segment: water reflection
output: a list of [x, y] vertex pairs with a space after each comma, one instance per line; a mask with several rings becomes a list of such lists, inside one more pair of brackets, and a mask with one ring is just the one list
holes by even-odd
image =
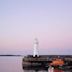
[[37, 68], [31, 67], [25, 67], [27, 68], [23, 68], [24, 72], [67, 72], [62, 70], [56, 69], [52, 68], [54, 67], [45, 68], [35, 67]]

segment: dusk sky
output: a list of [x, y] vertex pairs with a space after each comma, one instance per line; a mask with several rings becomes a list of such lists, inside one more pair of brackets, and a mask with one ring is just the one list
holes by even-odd
[[26, 55], [28, 54], [32, 54], [33, 48], [33, 42], [35, 37], [37, 37], [39, 42], [39, 53], [42, 54], [71, 54], [72, 56], [72, 0], [0, 0], [0, 54], [10, 53], [14, 53], [18, 52], [22, 53]]

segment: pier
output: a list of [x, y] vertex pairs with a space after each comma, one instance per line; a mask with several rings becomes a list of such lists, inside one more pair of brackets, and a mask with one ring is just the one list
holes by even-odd
[[[48, 68], [50, 65], [54, 67], [59, 67], [63, 69], [64, 68], [66, 68], [71, 69], [72, 67], [72, 56], [70, 55], [41, 55], [38, 57], [34, 57], [31, 55], [27, 55], [29, 56], [25, 56], [22, 61], [22, 67], [25, 68], [33, 67], [31, 68], [35, 67]], [[59, 64], [55, 63], [53, 64], [55, 65], [51, 65], [52, 62], [56, 60], [54, 59], [61, 59], [64, 63], [63, 64], [57, 63]], [[58, 62], [58, 61], [57, 60], [57, 62]]]

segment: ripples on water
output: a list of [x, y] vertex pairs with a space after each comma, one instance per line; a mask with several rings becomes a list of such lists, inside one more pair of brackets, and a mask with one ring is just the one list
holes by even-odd
[[66, 71], [55, 69], [51, 70], [47, 69], [49, 70], [42, 70], [38, 69], [40, 70], [36, 69], [38, 70], [32, 69], [22, 69], [22, 58], [24, 57], [0, 57], [0, 72], [72, 72], [72, 71]]

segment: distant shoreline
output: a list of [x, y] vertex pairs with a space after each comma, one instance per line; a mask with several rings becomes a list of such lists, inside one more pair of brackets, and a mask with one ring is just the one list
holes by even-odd
[[[38, 55], [41, 56], [68, 56], [72, 57], [72, 55]], [[23, 55], [16, 55], [6, 54], [4, 55], [0, 55], [1, 56], [25, 56]], [[27, 56], [34, 56], [32, 55], [24, 55]]]
[[21, 55], [0, 55], [1, 56], [23, 56]]

